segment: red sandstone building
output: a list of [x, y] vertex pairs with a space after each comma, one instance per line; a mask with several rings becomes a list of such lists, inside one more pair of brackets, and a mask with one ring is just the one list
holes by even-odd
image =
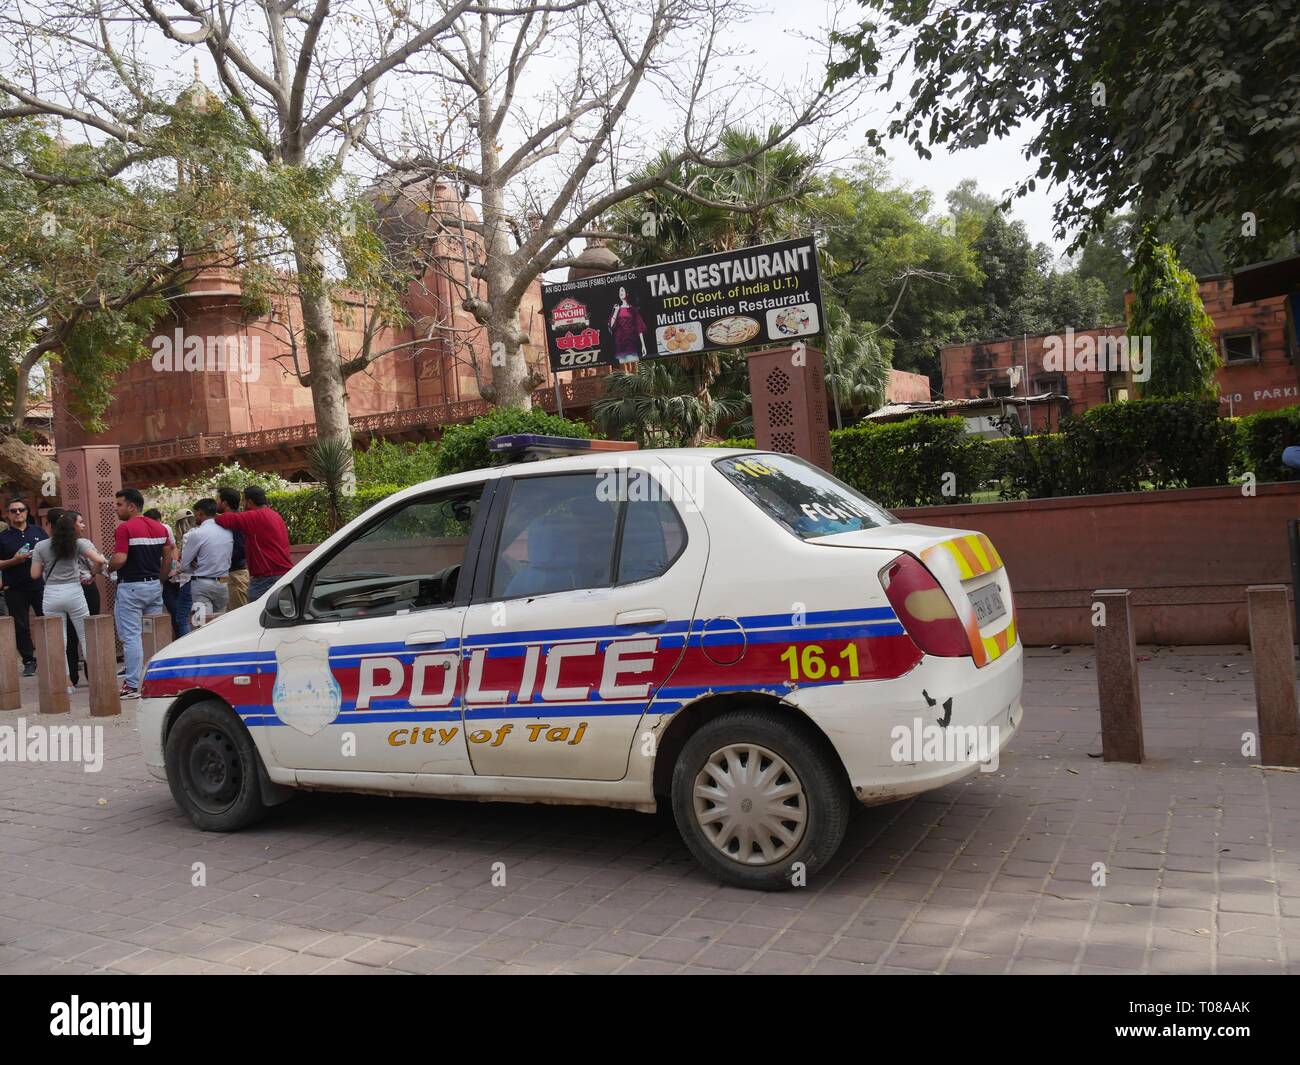
[[[104, 444], [120, 445], [123, 484], [142, 486], [174, 481], [228, 460], [292, 477], [305, 477], [306, 453], [315, 436], [311, 391], [294, 376], [295, 365], [305, 367], [300, 314], [292, 296], [275, 303], [271, 315], [249, 315], [237, 271], [209, 269], [201, 272], [171, 300], [171, 317], [159, 323], [150, 343], [155, 356], [135, 363], [119, 378], [115, 399], [105, 415], [108, 430], [90, 434], [70, 416], [64, 404], [55, 403], [54, 432], [59, 448]], [[371, 351], [390, 350], [347, 381], [349, 413], [355, 438], [428, 439], [444, 425], [471, 419], [491, 409], [478, 388], [491, 377], [486, 333], [462, 307], [464, 267], [463, 237], [452, 227], [429, 221], [459, 211], [472, 218], [472, 209], [458, 200], [452, 187], [438, 182], [426, 204], [404, 201], [380, 204], [386, 226], [409, 226], [415, 218], [430, 243], [427, 272], [408, 288], [406, 325], [375, 329]], [[520, 325], [533, 337], [524, 354], [541, 383], [533, 403], [553, 411], [556, 406], [556, 384], [546, 365], [538, 284], [532, 284], [521, 309]], [[370, 313], [357, 294], [342, 291], [335, 325], [341, 354], [347, 359], [359, 352]], [[599, 391], [599, 379], [565, 373], [558, 389], [566, 413], [585, 408]], [[208, 354], [203, 369], [186, 369], [180, 346], [197, 337]]]
[[[1032, 396], [1062, 396], [1060, 401], [1032, 404], [1023, 418], [1034, 418], [1033, 431], [1054, 430], [1062, 415], [1080, 412], [1101, 403], [1129, 398], [1134, 392], [1127, 373], [1118, 369], [1068, 369], [1048, 357], [1059, 353], [1066, 338], [1055, 336], [1028, 336], [944, 346], [940, 351], [945, 401]], [[1295, 342], [1287, 328], [1285, 297], [1271, 297], [1233, 305], [1233, 281], [1227, 277], [1209, 277], [1199, 283], [1200, 296], [1214, 324], [1214, 341], [1224, 362], [1217, 373], [1223, 415], [1240, 415], [1299, 404]], [[1090, 349], [1095, 360], [1101, 352], [1116, 352], [1115, 343], [1125, 335], [1124, 325], [1072, 332], [1077, 365], [1089, 365], [1081, 356]]]

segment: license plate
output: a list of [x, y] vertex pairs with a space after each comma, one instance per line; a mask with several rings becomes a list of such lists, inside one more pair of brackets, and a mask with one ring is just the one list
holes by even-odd
[[1005, 615], [1006, 609], [999, 588], [996, 584], [988, 584], [969, 593], [969, 597], [976, 614], [977, 623], [981, 628]]

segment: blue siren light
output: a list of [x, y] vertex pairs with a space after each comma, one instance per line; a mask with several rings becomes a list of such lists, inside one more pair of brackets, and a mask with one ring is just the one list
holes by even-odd
[[491, 438], [488, 443], [489, 451], [504, 458], [508, 463], [593, 453], [638, 450], [637, 442], [630, 441], [608, 441], [529, 434], [508, 434]]

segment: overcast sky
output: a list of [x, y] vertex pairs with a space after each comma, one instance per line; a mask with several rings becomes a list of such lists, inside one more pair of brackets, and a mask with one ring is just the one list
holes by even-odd
[[[946, 194], [965, 178], [973, 178], [984, 192], [1000, 195], [1034, 172], [1034, 164], [1023, 156], [1024, 137], [991, 142], [980, 149], [951, 154], [940, 148], [931, 160], [922, 160], [902, 138], [887, 146], [891, 171], [898, 180], [934, 191], [936, 208], [942, 211]], [[775, 77], [795, 79], [808, 73], [807, 52], [791, 45], [799, 33], [811, 30], [810, 19], [820, 5], [802, 0], [773, 4], [768, 0], [766, 12], [747, 20], [739, 32], [742, 43], [753, 52], [754, 61]], [[1031, 240], [1045, 243], [1060, 256], [1067, 242], [1055, 239], [1052, 230], [1053, 195], [1040, 183], [1036, 192], [1013, 202], [1012, 216], [1025, 222]], [[905, 98], [910, 78], [899, 78], [891, 94], [865, 97], [860, 106], [863, 116], [855, 125], [856, 135], [880, 122], [894, 102]]]

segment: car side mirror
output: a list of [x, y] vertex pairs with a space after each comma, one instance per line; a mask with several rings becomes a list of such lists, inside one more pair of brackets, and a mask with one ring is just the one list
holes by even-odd
[[278, 590], [274, 602], [275, 613], [281, 618], [287, 620], [292, 620], [296, 618], [298, 613], [297, 598], [292, 584], [283, 587]]

